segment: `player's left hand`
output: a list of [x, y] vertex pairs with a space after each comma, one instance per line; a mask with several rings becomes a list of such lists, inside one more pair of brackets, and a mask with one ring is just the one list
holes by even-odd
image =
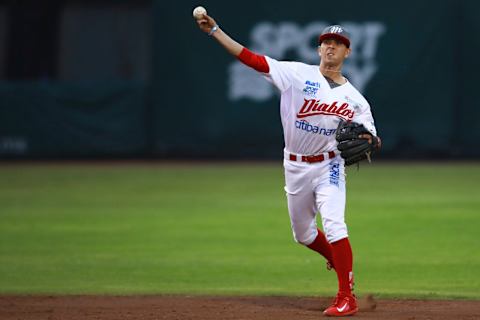
[[[374, 144], [374, 145], [377, 150], [381, 148], [381, 143], [382, 145], [381, 138], [378, 136], [374, 136], [370, 134], [361, 134], [360, 133], [359, 138], [368, 140], [369, 145], [370, 144]], [[374, 141], [375, 140], [377, 141]]]
[[337, 129], [336, 138], [338, 142], [337, 148], [340, 152], [341, 157], [345, 159], [345, 165], [348, 166], [359, 162], [365, 159], [371, 160], [371, 154], [380, 147], [381, 141], [377, 136], [373, 136], [361, 123], [341, 121]]

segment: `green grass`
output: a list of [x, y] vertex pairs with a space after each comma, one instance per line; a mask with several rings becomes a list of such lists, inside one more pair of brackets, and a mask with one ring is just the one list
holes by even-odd
[[[200, 165], [137, 164], [123, 165], [53, 165], [0, 165], [0, 293], [17, 294], [51, 293], [56, 294], [156, 294], [161, 293], [269, 295], [333, 295], [336, 290], [336, 278], [334, 272], [327, 272], [322, 257], [293, 242], [283, 188], [283, 172], [281, 164], [212, 164]], [[356, 290], [358, 294], [370, 292], [383, 297], [480, 298], [480, 232], [480, 163], [420, 164], [377, 164], [348, 169], [347, 218], [355, 260]]]

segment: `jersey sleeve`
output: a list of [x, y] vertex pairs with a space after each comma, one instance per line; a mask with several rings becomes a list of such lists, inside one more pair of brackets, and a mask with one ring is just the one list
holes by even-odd
[[270, 82], [282, 92], [286, 90], [291, 87], [294, 78], [297, 72], [298, 66], [298, 62], [278, 61], [276, 60], [267, 56], [266, 55], [266, 60], [269, 66], [269, 72], [263, 74], [266, 79]]
[[362, 104], [358, 108], [357, 112], [358, 111], [354, 117], [353, 121], [363, 124], [367, 130], [375, 136], [377, 136], [377, 131], [376, 129], [374, 120], [369, 103], [364, 99], [363, 98]]

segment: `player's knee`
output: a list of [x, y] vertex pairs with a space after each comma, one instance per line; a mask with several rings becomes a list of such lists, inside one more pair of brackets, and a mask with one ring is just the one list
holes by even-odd
[[315, 239], [316, 235], [312, 232], [311, 231], [297, 232], [294, 229], [293, 234], [294, 240], [298, 243], [304, 245], [310, 245]]

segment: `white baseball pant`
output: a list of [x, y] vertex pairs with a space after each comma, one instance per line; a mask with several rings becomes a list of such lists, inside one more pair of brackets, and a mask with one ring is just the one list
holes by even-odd
[[288, 203], [288, 207], [294, 239], [301, 244], [308, 245], [312, 243], [318, 234], [317, 228], [316, 217], [319, 212], [321, 216], [323, 229], [327, 239], [331, 243], [342, 239], [348, 237], [347, 228], [345, 222], [345, 206], [346, 200], [345, 177], [344, 161], [338, 154], [335, 158], [325, 160], [321, 162], [313, 163], [300, 162], [284, 159], [285, 177], [285, 189]]

